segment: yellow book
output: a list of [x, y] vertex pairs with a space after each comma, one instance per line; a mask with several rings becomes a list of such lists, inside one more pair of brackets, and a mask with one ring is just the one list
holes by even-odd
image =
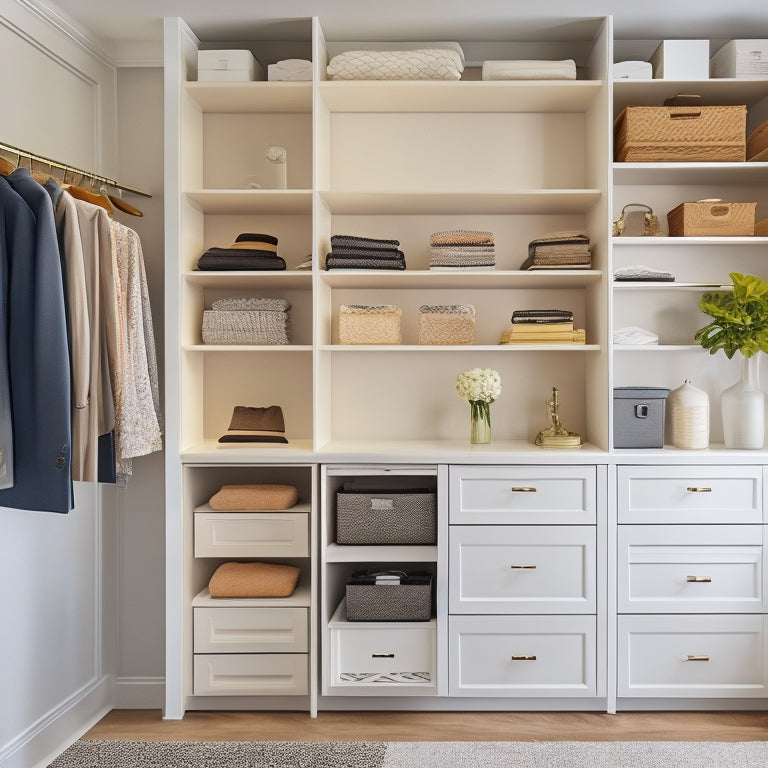
[[566, 331], [558, 333], [551, 332], [538, 334], [534, 333], [523, 334], [515, 333], [509, 330], [503, 331], [500, 344], [566, 344], [570, 343], [577, 344], [586, 344], [585, 329], [576, 329], [571, 331]]

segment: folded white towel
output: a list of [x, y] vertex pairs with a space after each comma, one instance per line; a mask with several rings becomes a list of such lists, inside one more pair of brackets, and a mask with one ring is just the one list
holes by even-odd
[[576, 79], [576, 66], [574, 60], [569, 59], [560, 61], [542, 60], [494, 60], [482, 62], [482, 80], [539, 80], [543, 79], [566, 80]]

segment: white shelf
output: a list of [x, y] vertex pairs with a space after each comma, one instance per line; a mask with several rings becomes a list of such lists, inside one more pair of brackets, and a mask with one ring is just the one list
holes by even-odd
[[[399, 628], [408, 627], [436, 629], [437, 620], [433, 617], [428, 621], [403, 621], [381, 622], [353, 621], [351, 622], [346, 619], [346, 599], [343, 599], [333, 614], [329, 622], [329, 628], [357, 628], [363, 630], [365, 629], [395, 627]], [[435, 683], [428, 682], [421, 684], [431, 686]]]
[[310, 289], [312, 284], [312, 272], [308, 270], [269, 270], [255, 271], [233, 270], [222, 271], [196, 270], [182, 273], [181, 278], [189, 283], [203, 287], [233, 287], [241, 288], [278, 286], [282, 288], [292, 287]]
[[485, 345], [397, 345], [391, 344], [369, 345], [351, 345], [333, 344], [319, 346], [318, 350], [334, 352], [420, 352], [443, 353], [468, 352], [501, 352], [505, 354], [517, 352], [543, 351], [552, 352], [590, 352], [599, 351], [600, 345], [584, 344], [507, 344]]
[[213, 509], [209, 503], [203, 504], [194, 508], [194, 513], [208, 513], [217, 514], [220, 512], [227, 514], [258, 514], [262, 512], [297, 513], [302, 513], [309, 514], [311, 511], [311, 505], [307, 502], [298, 502], [291, 507], [282, 509], [261, 509], [257, 510], [239, 509]]
[[369, 546], [329, 544], [326, 548], [326, 561], [330, 563], [390, 562], [437, 562], [438, 552], [437, 546], [417, 545], [381, 545]]
[[449, 192], [425, 189], [418, 191], [381, 191], [377, 192], [361, 190], [333, 191], [321, 191], [320, 196], [332, 213], [353, 215], [362, 214], [384, 215], [395, 214], [509, 214], [584, 213], [597, 203], [601, 196], [599, 189], [530, 189], [499, 192], [494, 191], [478, 192]]
[[698, 162], [694, 163], [682, 162], [655, 163], [647, 162], [614, 162], [613, 167], [613, 176], [615, 185], [649, 185], [660, 186], [664, 185], [707, 184], [715, 187], [726, 184], [759, 184], [764, 182], [768, 168], [768, 163], [758, 162]]
[[267, 598], [216, 598], [211, 596], [208, 587], [205, 588], [192, 599], [192, 607], [257, 607], [261, 608], [268, 607], [309, 607], [311, 602], [311, 591], [308, 584], [309, 576], [302, 572], [299, 583], [292, 595], [284, 598], [277, 597]]
[[768, 80], [719, 78], [682, 81], [661, 79], [633, 80], [618, 79], [613, 81], [614, 102], [617, 114], [625, 105], [650, 106], [660, 106], [667, 99], [682, 93], [701, 95], [703, 103], [707, 105], [733, 105], [744, 104], [749, 105], [765, 97], [768, 92]]
[[728, 291], [732, 290], [732, 284], [707, 283], [656, 281], [618, 281], [614, 280], [612, 284], [615, 291], [693, 291], [697, 292], [716, 291]]
[[691, 236], [676, 237], [665, 236], [661, 237], [615, 237], [612, 241], [614, 247], [663, 247], [670, 246], [674, 247], [693, 246], [718, 246], [731, 245], [748, 246], [752, 245], [765, 247], [768, 243], [768, 237], [751, 236], [733, 237], [713, 237]]
[[319, 84], [319, 94], [331, 112], [532, 112], [565, 113], [585, 111], [602, 88], [602, 81], [463, 81], [324, 81]]
[[212, 464], [231, 465], [268, 463], [313, 462], [315, 459], [312, 451], [313, 447], [311, 439], [291, 438], [289, 435], [287, 444], [277, 443], [220, 443], [215, 439], [206, 440], [200, 443], [182, 447], [180, 456], [182, 464]]
[[639, 352], [678, 353], [681, 352], [705, 352], [709, 355], [709, 351], [698, 345], [667, 345], [663, 344], [651, 345], [627, 345], [613, 344], [613, 352], [630, 352], [634, 353]]
[[275, 353], [288, 352], [307, 352], [311, 353], [313, 349], [312, 345], [297, 345], [293, 344], [271, 345], [260, 345], [240, 344], [230, 345], [208, 344], [198, 344], [194, 345], [186, 345], [181, 348], [186, 352], [220, 353], [223, 352], [229, 353], [234, 352], [269, 352]]
[[310, 113], [312, 109], [312, 82], [186, 82], [185, 87], [186, 93], [197, 103], [204, 112], [213, 113]]
[[319, 281], [334, 288], [366, 289], [371, 288], [406, 289], [420, 288], [425, 289], [465, 289], [552, 288], [576, 288], [598, 283], [602, 277], [601, 270], [534, 270], [530, 271], [498, 270], [471, 272], [465, 271], [449, 272], [425, 270], [371, 270], [349, 271], [333, 269], [319, 272]]
[[185, 195], [204, 213], [211, 214], [312, 214], [312, 190], [217, 189], [207, 190], [188, 190]]

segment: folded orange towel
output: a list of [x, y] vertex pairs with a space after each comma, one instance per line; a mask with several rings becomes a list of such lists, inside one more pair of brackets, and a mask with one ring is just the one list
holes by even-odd
[[297, 585], [301, 569], [295, 566], [281, 564], [260, 562], [226, 562], [219, 566], [210, 579], [209, 590], [212, 597], [288, 597], [293, 593]]
[[210, 498], [209, 504], [213, 510], [242, 510], [247, 511], [280, 510], [287, 509], [295, 505], [298, 499], [298, 491], [294, 486], [277, 484], [251, 484], [247, 485], [226, 485]]

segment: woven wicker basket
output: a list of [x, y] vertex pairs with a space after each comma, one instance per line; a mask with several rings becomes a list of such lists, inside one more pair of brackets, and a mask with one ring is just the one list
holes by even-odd
[[289, 344], [290, 340], [288, 317], [287, 312], [235, 310], [205, 310], [203, 314], [202, 339], [204, 344], [238, 344], [271, 345]]
[[426, 345], [450, 345], [473, 344], [475, 336], [475, 308], [471, 305], [422, 305], [419, 310], [418, 331], [418, 343]]
[[402, 312], [400, 308], [392, 305], [379, 305], [375, 306], [359, 305], [341, 305], [339, 312], [339, 344], [401, 344], [401, 322]]
[[758, 162], [765, 162], [768, 158], [768, 120], [766, 120], [750, 135], [747, 144], [746, 154], [749, 161]]
[[741, 202], [735, 203], [716, 200], [704, 200], [695, 202], [685, 202], [668, 212], [667, 217], [670, 236], [753, 236], [755, 231], [755, 215], [756, 203]]
[[713, 161], [744, 161], [746, 157], [746, 105], [729, 106], [664, 106], [660, 107], [628, 106], [619, 114], [615, 126], [615, 153], [617, 161], [638, 162]]

